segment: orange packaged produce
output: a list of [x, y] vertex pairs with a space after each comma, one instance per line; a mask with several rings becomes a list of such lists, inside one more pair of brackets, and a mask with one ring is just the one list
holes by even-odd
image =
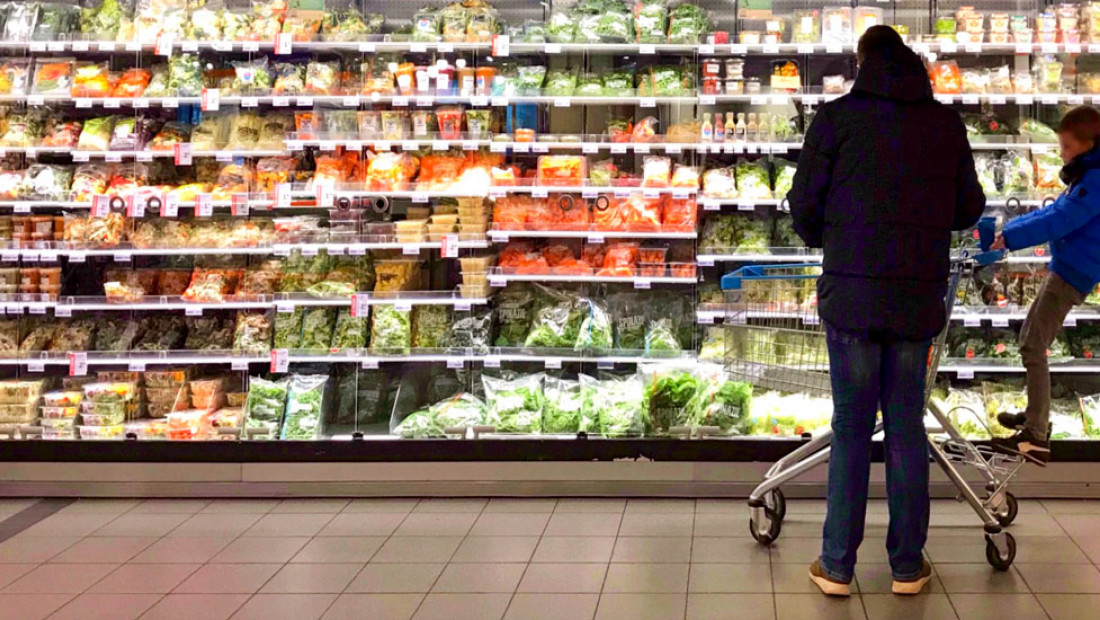
[[670, 263], [669, 268], [673, 277], [696, 277], [696, 263], [682, 262], [680, 263]]
[[592, 226], [595, 230], [606, 231], [619, 231], [624, 229], [624, 223], [623, 213], [620, 207], [621, 200], [611, 198], [607, 196], [603, 196], [597, 199], [592, 211]]
[[643, 171], [642, 187], [661, 188], [668, 187], [670, 182], [671, 168], [671, 160], [666, 157], [661, 157], [652, 156], [644, 158]]
[[526, 226], [529, 210], [535, 209], [535, 204], [529, 196], [519, 195], [508, 195], [498, 198], [495, 202], [493, 210], [493, 220], [494, 228], [501, 230], [523, 230]]
[[401, 191], [405, 190], [417, 172], [419, 166], [417, 160], [407, 153], [382, 152], [384, 153], [368, 153], [369, 160], [366, 177], [366, 186], [368, 190], [378, 190]]
[[140, 97], [148, 86], [151, 80], [151, 75], [148, 70], [140, 68], [131, 68], [123, 72], [111, 93], [111, 97], [129, 98]]
[[542, 255], [546, 260], [550, 267], [555, 267], [566, 260], [575, 260], [575, 250], [566, 243], [557, 242], [546, 246], [542, 251]]
[[543, 155], [538, 158], [537, 169], [537, 184], [553, 186], [582, 186], [587, 176], [587, 160], [584, 156], [562, 155]]
[[437, 109], [435, 113], [438, 127], [439, 137], [444, 140], [457, 140], [461, 138], [462, 130], [463, 109], [456, 107], [444, 107]]
[[466, 165], [465, 157], [442, 154], [432, 154], [422, 157], [420, 164], [420, 173], [418, 179], [421, 188], [431, 190], [446, 190], [457, 181]]
[[677, 164], [674, 168], [670, 183], [670, 186], [676, 188], [684, 188], [697, 189], [700, 184], [700, 176], [698, 168], [691, 166], [685, 166]]
[[632, 192], [628, 197], [619, 201], [623, 219], [623, 225], [626, 230], [635, 231], [657, 231], [661, 229], [661, 212], [665, 197], [649, 198], [638, 192]]
[[83, 63], [76, 66], [73, 79], [72, 97], [106, 97], [111, 93], [112, 89], [109, 78], [107, 63]]
[[694, 198], [682, 199], [671, 198], [666, 201], [663, 215], [662, 230], [670, 232], [692, 232], [696, 230], [697, 216], [697, 204]]
[[929, 63], [929, 74], [933, 84], [933, 88], [936, 93], [943, 94], [957, 94], [961, 93], [961, 84], [962, 80], [960, 71], [956, 61], [938, 61]]
[[636, 242], [620, 242], [609, 245], [603, 263], [603, 268], [597, 272], [596, 276], [625, 277], [631, 277], [635, 275], [635, 267], [637, 263], [639, 248]]

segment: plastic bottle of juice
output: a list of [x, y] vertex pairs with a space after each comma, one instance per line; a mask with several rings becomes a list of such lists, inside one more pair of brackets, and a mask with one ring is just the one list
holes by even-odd
[[713, 142], [714, 135], [714, 128], [711, 119], [711, 113], [704, 113], [704, 119], [701, 126], [701, 142], [705, 143], [709, 143]]

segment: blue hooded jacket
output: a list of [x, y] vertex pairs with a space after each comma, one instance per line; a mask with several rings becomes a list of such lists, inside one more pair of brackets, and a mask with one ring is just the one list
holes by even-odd
[[1064, 169], [1072, 179], [1066, 190], [1049, 206], [1012, 220], [1002, 230], [1006, 246], [1011, 251], [1049, 243], [1052, 257], [1051, 270], [1084, 295], [1088, 295], [1100, 280], [1100, 146], [1081, 155]]

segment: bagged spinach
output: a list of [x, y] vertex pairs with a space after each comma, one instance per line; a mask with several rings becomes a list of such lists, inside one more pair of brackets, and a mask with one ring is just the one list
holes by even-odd
[[331, 348], [342, 349], [366, 348], [369, 326], [367, 317], [352, 317], [349, 308], [341, 308], [337, 316], [331, 344]]
[[336, 308], [314, 307], [307, 310], [303, 317], [301, 349], [327, 349], [332, 341], [336, 315]]
[[689, 420], [692, 427], [709, 426], [717, 426], [721, 435], [745, 434], [749, 430], [748, 415], [750, 411], [753, 388], [751, 384], [745, 382], [726, 380], [718, 368], [711, 372], [703, 372], [707, 377], [701, 381], [695, 394], [688, 405]]
[[275, 322], [274, 349], [294, 349], [301, 348], [302, 338], [302, 327], [305, 308], [301, 306], [295, 306], [292, 312], [276, 312]]
[[451, 346], [463, 349], [470, 349], [473, 354], [485, 355], [489, 353], [494, 313], [489, 306], [478, 306], [473, 308], [468, 312], [459, 312], [451, 325], [450, 332]]
[[624, 378], [610, 378], [601, 380], [582, 374], [580, 380], [584, 394], [586, 415], [595, 420], [600, 433], [606, 436], [640, 436], [644, 430], [643, 409], [645, 404], [644, 386], [640, 378], [635, 375]]
[[500, 379], [483, 375], [482, 380], [484, 386], [488, 409], [486, 414], [485, 423], [494, 426], [497, 432], [506, 433], [540, 433], [544, 404], [543, 383], [546, 376], [540, 373], [512, 380]]
[[573, 346], [574, 350], [580, 351], [587, 350], [602, 350], [611, 349], [613, 345], [612, 326], [610, 316], [603, 302], [596, 299], [580, 299], [577, 303], [578, 311], [583, 317], [578, 329], [578, 334]]
[[619, 349], [640, 351], [645, 349], [647, 326], [647, 306], [644, 294], [637, 292], [631, 291], [612, 294], [608, 299], [615, 327], [615, 347]]
[[397, 309], [391, 305], [380, 305], [373, 308], [371, 342], [373, 350], [388, 353], [396, 353], [407, 354], [412, 344], [411, 327], [411, 312]]
[[689, 420], [688, 405], [700, 387], [700, 382], [694, 374], [694, 367], [675, 364], [648, 364], [639, 366], [638, 375], [645, 384], [647, 422], [646, 427], [648, 431], [666, 434], [672, 427], [688, 425]]

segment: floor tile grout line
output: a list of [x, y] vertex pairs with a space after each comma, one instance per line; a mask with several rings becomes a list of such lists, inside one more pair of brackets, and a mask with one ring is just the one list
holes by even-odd
[[[518, 581], [506, 607], [502, 618], [506, 618], [509, 610], [510, 610], [515, 598], [516, 594], [518, 594], [518, 589], [531, 565], [531, 560], [533, 560], [534, 553], [537, 551], [538, 546], [545, 534], [550, 522], [553, 517], [554, 511], [551, 510], [542, 529], [542, 531], [539, 535], [534, 548], [529, 556]], [[556, 509], [558, 501], [555, 499], [554, 509]], [[592, 617], [593, 619], [595, 616], [596, 610], [593, 610]], [[489, 506], [486, 503], [486, 508]]]
[[620, 517], [613, 543], [611, 555], [608, 558], [597, 601], [597, 608], [594, 616], [598, 616], [600, 607], [604, 598], [607, 579], [614, 555], [614, 550], [618, 543], [622, 530], [623, 523], [625, 519], [627, 508], [631, 499], [627, 498], [623, 505], [622, 511], [619, 513]]
[[[466, 534], [449, 557], [446, 562], [443, 563], [443, 567], [426, 591], [418, 604], [411, 617], [415, 617], [419, 610], [430, 595], [435, 586], [446, 570], [454, 556], [465, 540], [470, 530], [467, 530]], [[488, 499], [486, 499], [474, 520], [474, 524], [480, 518], [488, 504]], [[400, 529], [401, 523], [395, 528], [391, 537]], [[409, 515], [414, 514], [411, 510], [404, 520], [402, 520], [402, 525]], [[417, 504], [418, 507], [423, 500]], [[470, 529], [474, 528], [472, 523]]]

